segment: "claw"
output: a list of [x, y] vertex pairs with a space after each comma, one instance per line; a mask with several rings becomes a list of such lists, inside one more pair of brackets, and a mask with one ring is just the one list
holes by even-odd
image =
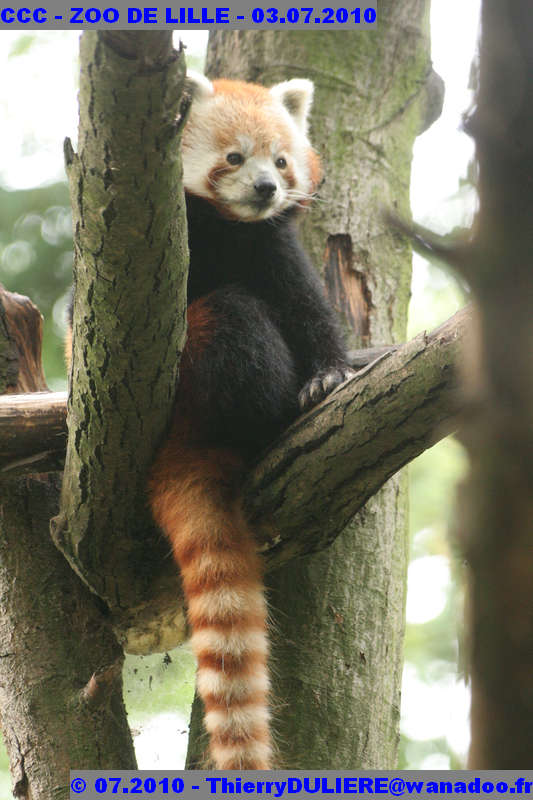
[[301, 410], [305, 411], [322, 401], [326, 396], [343, 383], [356, 375], [356, 371], [347, 365], [346, 366], [334, 367], [328, 370], [322, 370], [307, 383], [300, 392], [298, 396], [299, 405]]

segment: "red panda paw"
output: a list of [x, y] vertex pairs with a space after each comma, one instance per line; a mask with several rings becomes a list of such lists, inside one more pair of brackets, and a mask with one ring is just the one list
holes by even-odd
[[336, 388], [356, 375], [356, 370], [347, 365], [340, 365], [319, 371], [312, 379], [305, 384], [298, 396], [298, 401], [301, 411], [307, 411], [321, 401]]

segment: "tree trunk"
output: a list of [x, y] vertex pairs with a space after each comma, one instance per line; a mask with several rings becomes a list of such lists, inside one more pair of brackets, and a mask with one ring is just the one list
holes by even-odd
[[[428, 1], [396, 3], [389, 0], [380, 7], [381, 23], [377, 31], [356, 33], [336, 32], [216, 32], [210, 36], [207, 73], [272, 84], [290, 77], [306, 76], [314, 80], [316, 90], [311, 139], [323, 157], [326, 177], [318, 204], [304, 226], [304, 241], [324, 277], [330, 300], [343, 315], [352, 343], [377, 343], [404, 339], [410, 280], [410, 248], [407, 240], [388, 230], [380, 217], [381, 202], [407, 214], [411, 152], [415, 136], [427, 122], [429, 76]], [[391, 768], [396, 762], [398, 735], [407, 556], [405, 475], [398, 474], [373, 497], [328, 550], [280, 568], [268, 578], [273, 624], [273, 669], [275, 726], [280, 747], [279, 765], [289, 768], [316, 769]], [[199, 710], [194, 708], [188, 762], [192, 767], [201, 761]]]
[[[74, 342], [67, 456], [62, 492], [62, 505], [54, 526], [56, 540], [93, 592], [81, 581], [49, 538], [49, 519], [58, 509], [58, 480], [55, 474], [4, 481], [0, 487], [0, 593], [3, 609], [0, 637], [0, 688], [3, 725], [17, 796], [33, 800], [69, 797], [68, 769], [135, 769], [136, 762], [122, 698], [123, 652], [113, 630], [121, 612], [128, 613], [150, 580], [150, 558], [164, 560], [167, 550], [156, 535], [145, 509], [145, 480], [155, 447], [170, 417], [176, 381], [176, 368], [184, 333], [186, 253], [178, 147], [186, 106], [178, 110], [184, 71], [183, 57], [172, 50], [171, 31], [151, 33], [107, 32], [83, 34], [81, 47], [80, 152], [76, 156], [67, 140], [65, 151], [74, 209], [75, 257]], [[10, 326], [10, 308], [0, 309], [0, 389], [22, 392], [42, 388], [32, 349], [21, 359], [26, 322]], [[174, 597], [179, 594], [179, 579], [173, 570]], [[116, 613], [113, 618], [101, 596]], [[35, 374], [32, 387], [26, 378]]]
[[[117, 630], [130, 627], [132, 618], [145, 608], [158, 564], [164, 564], [165, 598], [180, 596], [180, 580], [168, 554], [168, 546], [154, 528], [146, 501], [146, 479], [156, 448], [170, 421], [176, 385], [179, 357], [185, 334], [187, 255], [185, 213], [179, 153], [181, 131], [188, 104], [180, 102], [185, 70], [183, 53], [173, 51], [171, 31], [143, 32], [84, 32], [81, 42], [79, 153], [75, 154], [67, 140], [65, 152], [73, 209], [75, 258], [74, 271], [73, 343], [68, 420], [69, 434], [59, 516], [52, 523], [53, 539], [85, 581], [110, 607]], [[169, 626], [184, 632], [183, 612], [169, 604], [166, 610]]]
[[531, 765], [533, 744], [533, 491], [533, 224], [533, 11], [530, 0], [484, 0], [482, 7], [482, 30], [479, 87], [476, 109], [468, 124], [475, 138], [479, 168], [480, 206], [472, 243], [454, 260], [472, 286], [478, 309], [477, 333], [466, 374], [469, 402], [463, 436], [470, 455], [471, 472], [461, 492], [460, 517], [464, 547], [471, 566], [472, 728], [471, 769], [520, 769]]
[[[49, 800], [69, 797], [69, 769], [74, 768], [135, 768], [135, 758], [122, 697], [122, 668], [123, 654], [99, 601], [82, 583], [53, 544], [49, 532], [49, 519], [57, 511], [60, 479], [57, 473], [0, 481], [0, 593], [2, 608], [0, 619], [0, 701], [3, 734], [9, 757], [15, 795], [23, 800]], [[10, 369], [5, 371], [0, 390], [35, 392], [44, 388], [40, 359], [42, 325], [39, 311], [24, 298], [0, 293], [0, 352], [9, 354]]]

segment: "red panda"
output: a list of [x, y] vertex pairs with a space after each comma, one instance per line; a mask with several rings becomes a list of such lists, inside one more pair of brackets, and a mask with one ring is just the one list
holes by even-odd
[[[330, 391], [356, 373], [348, 366], [342, 338], [319, 281], [298, 241], [296, 226], [299, 211], [311, 201], [321, 176], [320, 162], [309, 141], [306, 128], [314, 90], [310, 80], [288, 80], [269, 89], [254, 84], [189, 75], [187, 84], [193, 100], [182, 143], [190, 257], [188, 285], [188, 334], [182, 357], [172, 427], [152, 466], [148, 492], [153, 517], [170, 542], [181, 573], [192, 635], [192, 646], [198, 661], [197, 690], [203, 701], [213, 766], [225, 770], [273, 768], [269, 702], [267, 614], [260, 557], [241, 505], [240, 489], [246, 468], [300, 413], [323, 399]], [[67, 360], [70, 356], [70, 331], [67, 337]]]
[[296, 238], [295, 221], [298, 210], [310, 201], [320, 178], [320, 163], [307, 137], [307, 122], [314, 87], [309, 80], [288, 80], [269, 89], [240, 81], [210, 80], [194, 74], [187, 79], [193, 102], [183, 138], [182, 149], [189, 233], [188, 340], [182, 356], [173, 427], [153, 466], [149, 490], [153, 517], [170, 541], [181, 572], [192, 634], [192, 646], [198, 661], [197, 688], [205, 707], [205, 725], [210, 737], [210, 753], [216, 769], [269, 769], [273, 766], [270, 728], [267, 619], [260, 558], [241, 506], [239, 491], [246, 465], [298, 415], [354, 374], [347, 364], [341, 337], [321, 286]]

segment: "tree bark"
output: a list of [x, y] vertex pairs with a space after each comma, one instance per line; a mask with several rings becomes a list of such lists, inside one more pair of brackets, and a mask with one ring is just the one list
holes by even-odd
[[[157, 563], [167, 560], [167, 545], [155, 533], [146, 502], [145, 486], [154, 451], [170, 420], [177, 377], [177, 367], [185, 333], [187, 247], [179, 146], [187, 105], [180, 101], [185, 69], [183, 54], [173, 51], [171, 31], [149, 32], [84, 32], [81, 43], [79, 154], [75, 154], [67, 140], [65, 153], [72, 200], [75, 249], [75, 282], [72, 359], [68, 416], [69, 433], [60, 509], [52, 528], [54, 540], [84, 580], [118, 614], [132, 607], [134, 599], [149, 591]], [[177, 626], [183, 628], [183, 620], [178, 613]]]
[[[428, 121], [428, 86], [430, 82], [428, 23], [429, 3], [424, 0], [400, 3], [389, 0], [380, 6], [381, 23], [377, 31], [353, 34], [332, 32], [216, 32], [210, 35], [207, 64], [208, 74], [272, 83], [299, 75], [314, 79], [316, 90], [311, 137], [324, 159], [326, 179], [320, 191], [320, 203], [305, 224], [304, 239], [324, 277], [329, 297], [343, 317], [353, 345], [404, 339], [410, 278], [410, 248], [407, 239], [387, 229], [379, 214], [381, 202], [407, 213], [411, 153], [414, 137]], [[407, 553], [405, 476], [397, 475], [349, 523], [329, 550], [280, 568], [268, 578], [274, 627], [274, 707], [281, 750], [280, 763], [290, 768], [391, 768], [396, 762], [398, 735]], [[198, 706], [193, 711], [188, 764], [197, 765], [202, 757]], [[328, 523], [321, 534], [327, 539]]]
[[[122, 651], [113, 633], [110, 622], [96, 597], [84, 586], [52, 543], [49, 533], [49, 519], [57, 510], [59, 491], [59, 475], [50, 473], [0, 481], [0, 595], [2, 602], [0, 621], [0, 702], [3, 735], [9, 756], [15, 796], [27, 800], [44, 800], [69, 797], [69, 769], [74, 768], [135, 768], [135, 758], [122, 698]], [[0, 391], [35, 391], [44, 387], [40, 358], [42, 328], [40, 314], [26, 298], [0, 293], [0, 352], [9, 352], [11, 367], [0, 384]], [[101, 691], [84, 691], [88, 687], [101, 687]]]
[[[257, 534], [270, 569], [303, 554], [318, 551], [330, 544], [346, 523], [382, 485], [392, 473], [456, 427], [456, 419], [461, 403], [454, 366], [471, 317], [466, 309], [430, 334], [421, 334], [402, 347], [370, 350], [371, 355], [382, 354], [353, 380], [292, 426], [267, 452], [251, 472], [244, 490], [248, 513], [257, 525]], [[0, 398], [0, 474], [8, 476], [62, 468], [66, 436], [66, 394], [36, 393]], [[127, 651], [146, 653], [170, 648], [182, 641], [185, 635], [181, 587], [176, 569], [165, 558], [154, 567], [150, 594], [137, 597], [131, 609], [124, 608], [110, 616]], [[352, 352], [352, 360], [361, 365], [364, 351]], [[178, 615], [183, 621], [181, 628], [176, 625]]]
[[35, 392], [16, 395], [11, 394], [0, 398], [0, 474], [5, 478], [25, 474], [43, 473], [63, 470], [66, 444], [66, 408], [67, 396], [65, 392]]
[[[56, 539], [87, 582], [116, 608], [121, 606], [121, 591], [140, 573], [145, 584], [149, 582], [149, 560], [132, 537], [140, 536], [143, 522], [151, 529], [144, 507], [144, 481], [153, 450], [169, 418], [176, 378], [176, 362], [183, 339], [185, 296], [184, 202], [180, 192], [179, 133], [187, 107], [181, 105], [181, 118], [176, 122], [184, 65], [171, 48], [171, 32], [150, 33], [92, 33], [82, 36], [80, 154], [75, 155], [68, 141], [65, 148], [74, 208], [76, 263], [74, 311], [74, 348], [69, 420], [70, 435], [63, 487], [63, 504], [54, 528]], [[135, 757], [122, 699], [122, 650], [113, 632], [107, 607], [81, 582], [49, 538], [48, 520], [57, 510], [58, 480], [51, 474], [1, 483], [0, 592], [6, 606], [0, 633], [2, 722], [18, 796], [34, 800], [69, 796], [68, 768], [135, 768]], [[11, 383], [15, 355], [22, 374], [16, 334], [9, 331], [4, 311], [0, 321], [4, 337], [0, 351], [0, 368], [6, 384]]]
[[42, 368], [41, 356], [42, 334], [42, 318], [38, 309], [27, 297], [6, 291], [0, 283], [0, 392], [6, 393], [48, 391]]
[[479, 169], [479, 210], [471, 245], [451, 255], [473, 288], [478, 310], [477, 332], [465, 378], [469, 401], [462, 436], [470, 454], [471, 472], [460, 494], [460, 525], [463, 543], [471, 567], [472, 735], [470, 766], [474, 769], [521, 769], [531, 764], [533, 735], [533, 550], [532, 545], [533, 487], [533, 224], [533, 11], [529, 0], [483, 0], [479, 88], [476, 109], [467, 126], [475, 137]]

